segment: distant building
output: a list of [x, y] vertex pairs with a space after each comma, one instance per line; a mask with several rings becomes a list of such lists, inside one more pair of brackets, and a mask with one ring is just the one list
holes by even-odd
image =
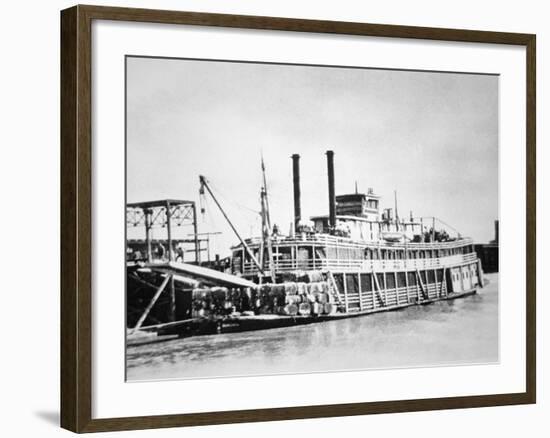
[[494, 220], [495, 232], [495, 238], [486, 244], [475, 244], [475, 250], [478, 256], [481, 261], [484, 272], [489, 273], [499, 272], [499, 220]]

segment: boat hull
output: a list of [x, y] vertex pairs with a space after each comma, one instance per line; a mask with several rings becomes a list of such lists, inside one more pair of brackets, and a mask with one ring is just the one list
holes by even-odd
[[381, 308], [350, 312], [336, 313], [329, 315], [314, 315], [304, 316], [298, 315], [294, 316], [276, 315], [232, 316], [196, 319], [180, 322], [157, 331], [159, 336], [174, 335], [181, 337], [187, 337], [201, 335], [209, 335], [263, 330], [326, 322], [344, 319], [366, 316], [371, 314], [389, 311], [395, 311], [417, 305], [428, 305], [440, 301], [452, 300], [469, 296], [477, 293], [477, 287], [473, 289], [456, 293], [451, 293], [445, 296], [421, 300], [416, 302], [404, 303]]

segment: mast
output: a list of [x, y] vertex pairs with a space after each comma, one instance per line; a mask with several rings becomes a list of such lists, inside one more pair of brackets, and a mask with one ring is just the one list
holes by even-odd
[[398, 191], [394, 190], [394, 200], [395, 212], [396, 226], [396, 230], [399, 231], [399, 217], [397, 203], [397, 192]]
[[206, 178], [201, 175], [199, 177], [201, 185], [201, 189], [206, 188], [208, 192], [220, 210], [222, 214], [243, 246], [249, 255], [256, 266], [262, 274], [264, 274], [264, 270], [248, 246], [242, 238], [233, 224], [219, 203], [216, 197], [215, 197], [206, 181]]
[[263, 153], [262, 152], [261, 159], [261, 165], [263, 181], [263, 189], [265, 197], [266, 211], [266, 215], [267, 225], [269, 229], [271, 229], [270, 214], [269, 203], [267, 187], [266, 178], [265, 166], [263, 157]]
[[266, 179], [265, 164], [264, 165], [263, 154], [261, 160], [261, 165], [263, 182], [263, 186], [261, 190], [261, 204], [262, 226], [262, 243], [260, 249], [260, 262], [263, 267], [265, 257], [264, 250], [267, 249], [267, 259], [272, 281], [274, 281], [273, 251], [272, 248], [270, 234], [271, 236], [271, 228], [269, 204]]

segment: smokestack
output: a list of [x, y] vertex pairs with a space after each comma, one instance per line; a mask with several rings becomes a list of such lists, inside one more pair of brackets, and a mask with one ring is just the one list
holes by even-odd
[[300, 172], [299, 161], [300, 157], [297, 153], [292, 155], [293, 167], [293, 180], [294, 202], [294, 230], [296, 231], [298, 226], [301, 219], [301, 203], [300, 180]]
[[336, 223], [336, 207], [335, 192], [334, 169], [334, 152], [330, 150], [326, 152], [327, 158], [328, 185], [329, 193], [329, 227], [331, 232], [335, 231]]

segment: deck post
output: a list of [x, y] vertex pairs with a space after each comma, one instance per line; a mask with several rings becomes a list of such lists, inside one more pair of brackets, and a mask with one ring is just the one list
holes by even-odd
[[346, 274], [344, 271], [342, 274], [344, 293], [344, 300], [345, 310], [347, 314], [349, 309], [348, 304], [347, 283]]
[[406, 269], [404, 273], [405, 275], [405, 283], [406, 287], [407, 303], [408, 305], [410, 302], [410, 292], [409, 287], [408, 272]]
[[418, 279], [418, 282], [422, 291], [423, 298], [425, 299], [429, 299], [429, 295], [427, 290], [422, 280], [422, 278], [420, 274], [420, 271], [417, 269], [416, 271]]
[[374, 281], [374, 276], [376, 275], [374, 272], [374, 268], [370, 277], [370, 288], [372, 296], [372, 308], [375, 309], [376, 309], [376, 294], [374, 288], [375, 288]]
[[151, 217], [152, 213], [151, 209], [147, 208], [144, 210], [145, 218], [145, 230], [146, 248], [147, 254], [146, 258], [148, 264], [152, 262], [152, 257], [151, 234]]
[[171, 222], [171, 218], [170, 203], [168, 200], [165, 207], [166, 209], [166, 222], [167, 230], [168, 252], [168, 259], [170, 262], [173, 261], [172, 237]]
[[384, 292], [384, 296], [385, 306], [389, 305], [388, 304], [387, 295], [388, 292], [386, 274], [387, 276], [387, 272], [384, 272], [383, 275], [383, 283], [384, 289], [383, 287]]
[[[441, 283], [440, 296], [444, 295], [443, 294], [443, 291], [446, 280], [446, 273], [447, 269], [446, 267], [443, 269]], [[448, 295], [446, 288], [445, 289], [445, 296], [449, 296]]]
[[173, 275], [169, 275], [170, 281], [169, 280], [170, 295], [170, 312], [169, 317], [172, 322], [176, 320], [176, 309], [175, 288], [174, 279]]
[[398, 272], [394, 271], [394, 278], [396, 294], [396, 304], [399, 305], [399, 289], [397, 281], [397, 273]]
[[[379, 297], [382, 302], [384, 308], [385, 307], [387, 306], [386, 294], [386, 290], [384, 290], [384, 294], [383, 296], [381, 290], [380, 286], [376, 272], [373, 269], [373, 274], [374, 282], [376, 286]], [[385, 278], [385, 274], [382, 274], [384, 277]]]
[[359, 309], [360, 311], [363, 310], [362, 295], [362, 291], [360, 274], [358, 271], [357, 276], [358, 283], [359, 297]]
[[[193, 221], [194, 236], [195, 254], [195, 260], [197, 265], [200, 265], [201, 260], [200, 259], [200, 246], [198, 234], [197, 216], [196, 211], [196, 206], [194, 201], [192, 205]], [[208, 261], [210, 261], [210, 244], [209, 240], [211, 235], [208, 233], [207, 238]]]

